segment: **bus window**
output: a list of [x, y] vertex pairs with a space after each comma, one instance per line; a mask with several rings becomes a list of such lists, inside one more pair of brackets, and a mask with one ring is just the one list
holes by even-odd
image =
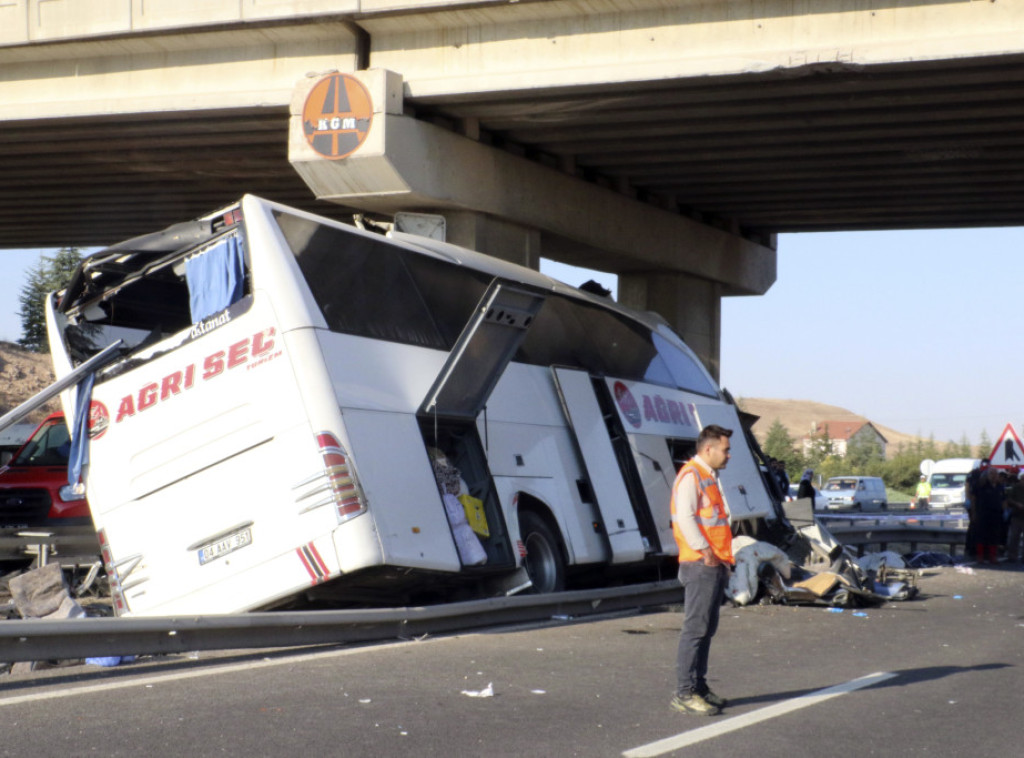
[[275, 212], [275, 218], [331, 331], [438, 349], [451, 349], [490, 281], [484, 274], [405, 250], [386, 240], [367, 237], [355, 232], [332, 228], [283, 212]]
[[714, 386], [693, 358], [682, 351], [657, 333], [652, 333], [652, 340], [660, 356], [671, 375], [671, 384], [679, 388], [716, 398], [718, 394]]
[[682, 389], [713, 397], [718, 397], [715, 387], [690, 357], [662, 337], [615, 313], [593, 305], [561, 296], [552, 295], [547, 298], [516, 359], [536, 365], [556, 365], [582, 369], [595, 374], [653, 383]]
[[485, 274], [420, 255], [410, 255], [402, 251], [407, 266], [424, 301], [432, 314], [448, 349], [455, 344], [463, 329], [472, 317], [474, 308], [484, 295], [490, 280]]
[[[234, 316], [248, 307], [249, 279], [244, 261], [244, 245], [240, 237], [230, 234], [213, 240], [211, 244], [197, 250], [135, 250], [124, 247], [111, 248], [86, 259], [59, 305], [70, 321], [64, 333], [67, 350], [76, 365], [120, 339], [129, 350], [193, 328], [196, 322], [193, 318], [193, 302], [202, 301], [207, 312], [196, 314], [198, 321], [210, 315], [210, 307], [230, 307]], [[231, 287], [212, 299], [205, 297], [210, 291], [205, 285], [223, 271], [215, 271], [218, 261], [232, 266]], [[213, 253], [204, 263], [211, 264], [205, 272], [186, 277], [186, 253], [203, 255]], [[226, 258], [221, 255], [222, 250], [231, 254]], [[200, 330], [193, 336], [201, 336], [205, 331]]]

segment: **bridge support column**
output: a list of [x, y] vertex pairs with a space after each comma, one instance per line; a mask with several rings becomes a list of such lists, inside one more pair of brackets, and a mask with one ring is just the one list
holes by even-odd
[[717, 381], [719, 377], [720, 361], [722, 286], [718, 283], [669, 270], [623, 273], [619, 275], [619, 302], [634, 309], [653, 311], [662, 316], [696, 353]]
[[443, 214], [446, 220], [447, 241], [473, 250], [484, 251], [489, 255], [523, 266], [538, 270], [541, 256], [541, 235], [539, 230], [529, 228], [504, 220], [473, 212], [446, 210]]

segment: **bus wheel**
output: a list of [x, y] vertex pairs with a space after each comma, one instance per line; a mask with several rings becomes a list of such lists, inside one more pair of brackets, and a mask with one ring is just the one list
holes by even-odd
[[528, 575], [533, 585], [531, 591], [538, 594], [557, 592], [565, 588], [565, 566], [557, 539], [548, 525], [541, 517], [530, 511], [525, 511], [520, 514], [520, 530], [522, 541], [526, 549], [524, 564]]

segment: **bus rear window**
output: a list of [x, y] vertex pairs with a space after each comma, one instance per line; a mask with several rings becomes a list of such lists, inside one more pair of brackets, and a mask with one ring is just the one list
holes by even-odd
[[338, 332], [437, 349], [450, 349], [470, 317], [488, 282], [485, 275], [408, 251], [389, 242], [327, 226], [286, 213], [275, 213], [276, 220], [330, 329]]

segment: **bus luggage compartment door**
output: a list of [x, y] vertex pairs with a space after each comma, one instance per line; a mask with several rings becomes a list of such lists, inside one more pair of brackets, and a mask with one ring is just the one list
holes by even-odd
[[589, 373], [585, 371], [553, 367], [553, 372], [571, 429], [578, 446], [597, 507], [602, 517], [612, 553], [612, 563], [639, 562], [645, 557], [647, 550], [623, 477]]
[[749, 519], [774, 516], [774, 508], [765, 487], [752, 453], [746, 442], [739, 417], [734, 406], [722, 404], [716, 405], [697, 404], [693, 407], [701, 428], [714, 424], [733, 430], [730, 459], [725, 469], [719, 472], [722, 493], [733, 519]]

